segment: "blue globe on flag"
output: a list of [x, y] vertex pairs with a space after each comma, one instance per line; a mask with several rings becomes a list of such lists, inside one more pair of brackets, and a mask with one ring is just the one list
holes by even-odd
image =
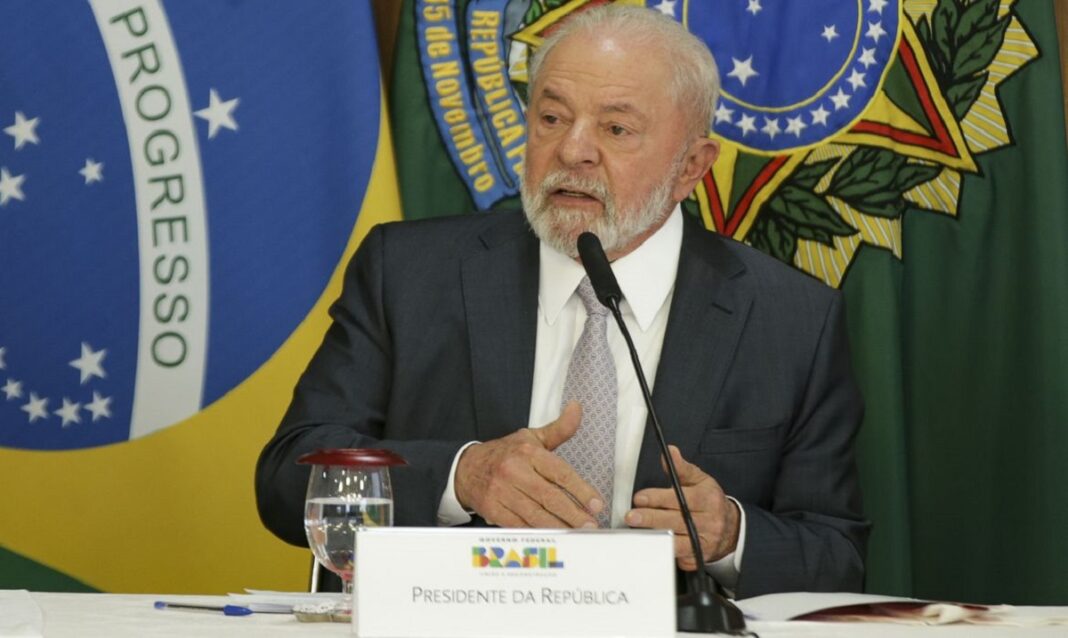
[[364, 198], [378, 141], [380, 113], [379, 92], [364, 90], [379, 83], [374, 39], [360, 38], [361, 26], [324, 11], [318, 16], [295, 4], [264, 4], [242, 13], [212, 1], [71, 3], [49, 0], [21, 3], [18, 19], [0, 23], [0, 294], [0, 447], [53, 450], [101, 446], [144, 436], [183, 421], [225, 395], [263, 365], [306, 316], [339, 263]]
[[822, 143], [852, 126], [877, 94], [894, 54], [901, 18], [901, 4], [895, 0], [807, 0], [802, 2], [779, 0], [751, 0], [734, 2], [685, 3], [685, 11], [676, 17], [708, 44], [717, 60], [721, 77], [721, 98], [712, 123], [715, 133], [751, 151], [768, 155]]

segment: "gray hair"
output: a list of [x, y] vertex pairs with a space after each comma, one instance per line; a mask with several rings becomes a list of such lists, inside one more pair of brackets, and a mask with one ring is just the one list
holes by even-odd
[[591, 34], [602, 32], [627, 36], [633, 45], [657, 47], [669, 54], [672, 61], [671, 71], [670, 96], [677, 105], [693, 112], [695, 134], [707, 135], [710, 130], [711, 119], [719, 93], [720, 81], [715, 60], [706, 45], [679, 23], [655, 10], [643, 7], [612, 4], [574, 13], [546, 38], [530, 59], [528, 65], [528, 88], [532, 92], [543, 63], [556, 45], [574, 34]]

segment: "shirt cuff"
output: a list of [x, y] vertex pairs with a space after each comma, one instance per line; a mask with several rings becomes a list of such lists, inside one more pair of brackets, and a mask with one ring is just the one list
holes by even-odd
[[736, 504], [739, 511], [739, 534], [735, 551], [712, 563], [707, 564], [707, 568], [713, 577], [733, 596], [740, 574], [746, 536], [746, 519], [745, 510], [737, 500], [729, 496], [727, 498]]
[[455, 455], [449, 474], [448, 480], [440, 501], [437, 513], [437, 522], [439, 526], [456, 526], [466, 524], [472, 520], [472, 513], [464, 509], [459, 502], [455, 492], [455, 476], [459, 460], [464, 451], [470, 446], [478, 443], [478, 441], [472, 441], [464, 445]]

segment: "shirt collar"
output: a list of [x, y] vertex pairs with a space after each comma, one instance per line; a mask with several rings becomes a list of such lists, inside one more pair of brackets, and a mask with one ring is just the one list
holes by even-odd
[[[673, 288], [679, 260], [683, 231], [682, 210], [677, 204], [664, 225], [631, 253], [613, 262], [612, 266], [624, 296], [623, 311], [630, 310], [642, 331], [647, 330]], [[585, 271], [579, 262], [540, 242], [539, 306], [547, 322], [553, 324], [585, 275]]]

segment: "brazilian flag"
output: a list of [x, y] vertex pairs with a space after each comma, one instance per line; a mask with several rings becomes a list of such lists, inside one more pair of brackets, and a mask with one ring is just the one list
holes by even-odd
[[[868, 589], [874, 592], [976, 602], [1063, 603], [1068, 596], [1067, 507], [1062, 465], [1068, 454], [1068, 284], [1068, 171], [1053, 0], [839, 0], [698, 2], [617, 0], [671, 16], [708, 43], [721, 69], [723, 95], [710, 124], [723, 149], [719, 160], [683, 207], [709, 228], [741, 240], [845, 292], [855, 365], [868, 407], [858, 444], [867, 512], [875, 524], [868, 555]], [[401, 193], [406, 218], [515, 206], [524, 137], [516, 127], [522, 119], [529, 58], [550, 31], [570, 16], [611, 0], [407, 0], [402, 9], [391, 94]]]
[[0, 6], [0, 387], [0, 521], [0, 588], [219, 593], [249, 587], [290, 590], [304, 588], [311, 554], [283, 545], [262, 528], [255, 510], [252, 482], [256, 456], [277, 425], [296, 380], [326, 328], [326, 306], [339, 294], [341, 269], [370, 225], [400, 216], [371, 8], [363, 2], [216, 2], [212, 0], [11, 0]]

